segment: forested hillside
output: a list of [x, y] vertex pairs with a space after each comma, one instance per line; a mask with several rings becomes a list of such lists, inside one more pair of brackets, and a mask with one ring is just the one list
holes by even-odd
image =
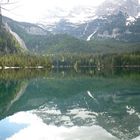
[[97, 53], [101, 54], [116, 53], [135, 52], [139, 52], [140, 50], [140, 43], [138, 42], [129, 42], [121, 41], [110, 38], [96, 38], [89, 41], [88, 41], [81, 39], [76, 38], [67, 34], [53, 34], [36, 25], [28, 23], [17, 22], [13, 20], [6, 18], [5, 17], [5, 22], [9, 25], [11, 29], [19, 35], [24, 41], [29, 51], [32, 53], [46, 54], [53, 53]]
[[18, 53], [22, 51], [22, 49], [19, 44], [18, 41], [14, 38], [15, 37], [11, 35], [4, 26], [1, 26], [0, 29], [0, 54], [9, 54]]

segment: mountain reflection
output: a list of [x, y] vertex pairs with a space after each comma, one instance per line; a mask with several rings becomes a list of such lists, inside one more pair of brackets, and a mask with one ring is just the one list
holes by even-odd
[[[19, 78], [14, 78], [10, 80], [5, 80], [8, 78], [3, 78], [0, 82], [0, 106], [1, 120], [8, 116], [17, 113], [21, 111], [27, 111], [38, 118], [42, 121], [43, 125], [49, 126], [53, 125], [55, 129], [62, 127], [66, 127], [66, 130], [71, 130], [75, 127], [79, 128], [83, 127], [91, 133], [96, 128], [104, 132], [104, 134], [109, 133], [114, 136], [109, 137], [113, 140], [122, 139], [127, 140], [135, 138], [140, 135], [140, 102], [139, 104], [140, 98], [140, 88], [139, 86], [140, 82], [140, 78], [139, 71], [134, 72], [129, 70], [122, 70], [109, 72], [109, 73], [92, 69], [88, 70], [81, 70], [75, 73], [71, 70], [57, 70], [57, 69], [52, 72], [41, 72], [41, 76], [28, 78], [29, 79]], [[77, 131], [81, 133], [86, 130], [84, 129], [78, 130]], [[89, 139], [92, 139], [93, 135], [89, 133]], [[85, 132], [82, 136], [84, 140], [86, 139], [86, 135], [84, 136]]]
[[0, 80], [0, 112], [1, 116], [0, 114], [0, 119], [2, 118], [6, 115], [10, 113], [9, 111], [13, 104], [21, 97], [25, 90], [27, 86], [27, 85], [26, 81], [18, 81], [8, 80], [10, 81], [6, 80]]

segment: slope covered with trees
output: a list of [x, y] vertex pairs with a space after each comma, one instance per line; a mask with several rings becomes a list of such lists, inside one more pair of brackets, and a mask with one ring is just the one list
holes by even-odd
[[4, 26], [1, 26], [0, 31], [0, 54], [9, 54], [18, 53], [22, 51], [22, 49], [19, 44], [17, 40], [8, 32]]
[[[32, 24], [25, 23], [19, 22], [14, 21], [10, 19], [4, 18], [4, 21], [9, 25], [11, 29], [19, 35], [24, 41], [26, 45], [30, 52], [35, 53], [43, 54], [56, 53], [96, 53], [103, 54], [127, 52], [139, 52], [140, 50], [139, 46], [140, 44], [139, 42], [126, 42], [113, 39], [109, 39], [99, 38], [93, 39], [89, 41], [87, 41], [80, 39], [74, 37], [67, 34], [52, 34], [39, 27]], [[32, 31], [33, 27], [34, 29], [34, 34]]]

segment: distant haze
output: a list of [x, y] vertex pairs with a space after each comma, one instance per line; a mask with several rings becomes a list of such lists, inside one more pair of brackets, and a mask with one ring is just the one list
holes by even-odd
[[[56, 14], [57, 17], [61, 16], [60, 17], [66, 16], [67, 12], [70, 12], [71, 9], [75, 7], [81, 7], [85, 6], [86, 7], [91, 6], [95, 7], [99, 5], [106, 0], [10, 0], [11, 4], [12, 2], [13, 4], [6, 5], [3, 7], [7, 9], [10, 11], [3, 10], [3, 15], [4, 15], [19, 21], [23, 21], [35, 23], [40, 22], [43, 18], [48, 17], [45, 19], [50, 20], [48, 19], [53, 20], [53, 16], [54, 18]], [[3, 0], [1, 1], [5, 1], [7, 0]], [[140, 0], [139, 1], [140, 3]]]
[[5, 8], [9, 10], [10, 10], [10, 12], [3, 10], [3, 13], [4, 15], [20, 21], [37, 22], [46, 15], [48, 10], [52, 10], [56, 8], [56, 7], [61, 9], [68, 10], [72, 9], [73, 7], [80, 6], [97, 6], [103, 2], [105, 0], [96, 0], [98, 1], [92, 0], [9, 0], [15, 4], [6, 5]]

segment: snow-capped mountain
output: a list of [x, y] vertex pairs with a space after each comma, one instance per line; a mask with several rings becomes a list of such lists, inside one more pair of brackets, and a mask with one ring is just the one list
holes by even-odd
[[140, 7], [139, 2], [138, 0], [105, 0], [102, 4], [97, 7], [89, 6], [81, 6], [81, 5], [73, 7], [74, 8], [63, 8], [57, 7], [54, 9], [48, 9], [45, 14], [44, 17], [45, 18], [40, 19], [40, 23], [44, 25], [48, 28], [53, 27], [61, 22], [61, 20], [65, 20], [66, 21], [77, 25], [85, 23], [99, 17], [107, 15], [117, 14], [121, 11], [122, 12], [128, 16], [136, 16], [138, 15], [140, 11]]
[[97, 9], [96, 11], [96, 15], [102, 16], [103, 15], [111, 15], [115, 13], [116, 14], [120, 12], [120, 11], [129, 16], [137, 16], [138, 13], [140, 9], [139, 2], [138, 0], [105, 0]]
[[55, 27], [56, 26], [63, 21], [65, 21], [69, 23], [76, 25], [74, 26], [82, 24], [91, 20], [95, 18], [95, 15], [96, 7], [89, 6], [83, 7], [85, 6], [77, 6], [75, 7], [74, 7], [70, 9], [64, 9], [57, 7], [54, 9], [47, 10], [46, 15], [40, 20], [39, 24], [51, 31], [53, 27], [54, 29]]
[[130, 41], [139, 41], [140, 39], [140, 5], [138, 0], [105, 0], [102, 4], [97, 7], [89, 6], [85, 6], [81, 5], [77, 7], [67, 9], [63, 8], [48, 9], [46, 13], [44, 18], [40, 20], [40, 22], [36, 25], [32, 24], [20, 23], [19, 22], [12, 24], [13, 22], [7, 19], [8, 25], [13, 27], [16, 31], [19, 26], [20, 30], [26, 30], [26, 33], [36, 35], [42, 35], [67, 34], [71, 36], [89, 41], [95, 38], [112, 38], [117, 40]]
[[[88, 6], [90, 7], [76, 7], [70, 10], [66, 11], [64, 11], [60, 9], [55, 9], [55, 12], [51, 12], [52, 14], [50, 20], [51, 22], [51, 18], [57, 22], [53, 22], [50, 24], [47, 23], [47, 20], [44, 19], [46, 22], [43, 27], [55, 34], [66, 33], [75, 37], [84, 39], [88, 41], [95, 37], [100, 38], [109, 38], [122, 39], [122, 36], [129, 36], [134, 32], [129, 28], [132, 28], [131, 25], [136, 23], [140, 16], [140, 5], [138, 0], [105, 0], [100, 6], [96, 7]], [[126, 40], [128, 39], [124, 39], [122, 40]]]

